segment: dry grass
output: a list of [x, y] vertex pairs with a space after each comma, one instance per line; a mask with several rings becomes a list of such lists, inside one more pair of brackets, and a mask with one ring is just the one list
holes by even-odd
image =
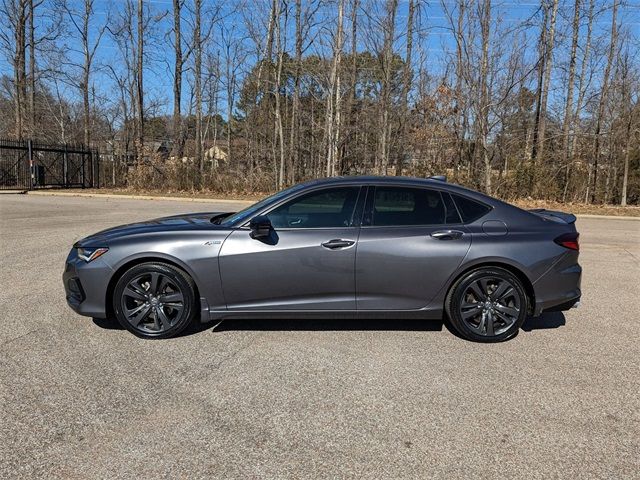
[[222, 199], [246, 201], [257, 201], [271, 194], [269, 193], [222, 193], [218, 191], [209, 190], [195, 190], [191, 191], [166, 189], [161, 190], [126, 188], [99, 188], [101, 189], [67, 190], [63, 191], [74, 193], [79, 193], [121, 195], [136, 195], [154, 197], [170, 197], [194, 199]]
[[615, 216], [627, 216], [640, 217], [640, 206], [628, 206], [624, 207], [617, 205], [594, 205], [579, 203], [565, 203], [543, 200], [522, 199], [513, 201], [512, 203], [522, 208], [528, 209], [539, 208], [544, 208], [550, 210], [558, 210], [576, 214], [589, 214]]

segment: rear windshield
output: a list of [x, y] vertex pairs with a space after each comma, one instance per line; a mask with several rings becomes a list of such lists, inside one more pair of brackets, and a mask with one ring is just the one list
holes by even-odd
[[469, 223], [478, 219], [483, 216], [491, 210], [491, 207], [482, 203], [454, 194], [451, 194], [454, 200], [464, 223]]

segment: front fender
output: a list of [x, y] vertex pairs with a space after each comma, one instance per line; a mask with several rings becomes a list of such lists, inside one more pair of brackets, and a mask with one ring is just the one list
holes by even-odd
[[129, 238], [114, 242], [110, 246], [109, 254], [103, 256], [114, 272], [110, 281], [110, 285], [130, 266], [146, 261], [163, 261], [173, 264], [182, 269], [192, 278], [198, 290], [202, 308], [208, 311], [201, 314], [208, 320], [208, 312], [209, 307], [220, 309], [226, 308], [221, 286], [218, 259], [219, 250], [229, 232], [173, 232], [169, 234], [150, 236], [146, 235], [142, 238]]

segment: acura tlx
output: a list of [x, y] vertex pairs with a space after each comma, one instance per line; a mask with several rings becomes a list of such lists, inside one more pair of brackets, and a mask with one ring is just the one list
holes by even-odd
[[474, 341], [495, 342], [514, 337], [528, 315], [537, 317], [544, 312], [566, 310], [579, 304], [581, 272], [578, 262], [579, 246], [574, 215], [549, 210], [525, 210], [478, 192], [447, 183], [442, 176], [427, 179], [396, 177], [340, 177], [307, 182], [285, 189], [241, 211], [179, 215], [111, 228], [77, 241], [69, 253], [63, 278], [67, 302], [78, 314], [100, 318], [115, 317], [123, 327], [143, 338], [166, 338], [178, 334], [196, 319], [204, 322], [234, 317], [251, 318], [395, 318], [436, 319], [446, 316], [460, 336]]

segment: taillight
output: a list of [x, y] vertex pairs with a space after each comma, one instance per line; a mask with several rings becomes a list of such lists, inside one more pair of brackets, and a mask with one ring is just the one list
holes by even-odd
[[567, 233], [560, 236], [554, 239], [554, 242], [559, 245], [572, 250], [579, 251], [579, 234], [576, 232], [572, 233]]

